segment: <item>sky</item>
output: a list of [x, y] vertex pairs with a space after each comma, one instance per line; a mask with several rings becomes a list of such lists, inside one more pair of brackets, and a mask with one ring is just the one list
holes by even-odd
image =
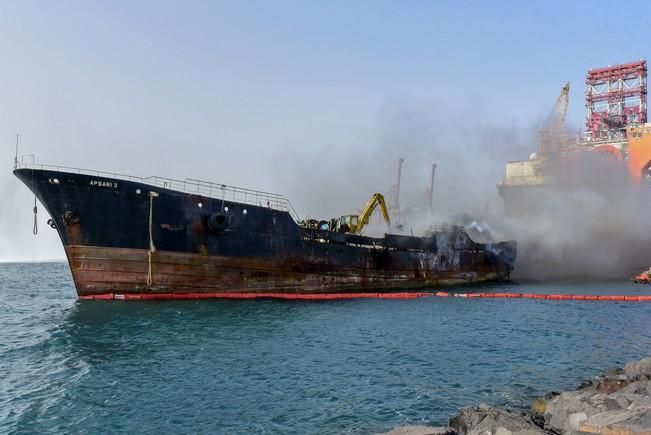
[[6, 162], [0, 178], [0, 260], [39, 260], [65, 257], [55, 233], [44, 225], [47, 216], [40, 214], [40, 235], [31, 235], [33, 196], [11, 173], [16, 137], [20, 133], [20, 154], [35, 154], [38, 162], [132, 174], [199, 178], [286, 194], [300, 213], [343, 214], [361, 206], [373, 191], [386, 192], [393, 182], [397, 158], [405, 157], [406, 189], [424, 190], [431, 162], [439, 162], [436, 200], [448, 207], [459, 196], [477, 202], [494, 193], [505, 160], [523, 159], [537, 148], [535, 132], [546, 119], [565, 80], [572, 84], [568, 123], [576, 129], [583, 123], [586, 70], [648, 57], [651, 52], [651, 1], [629, 1], [621, 5], [608, 1], [354, 1], [176, 1], [0, 1], [0, 157]]

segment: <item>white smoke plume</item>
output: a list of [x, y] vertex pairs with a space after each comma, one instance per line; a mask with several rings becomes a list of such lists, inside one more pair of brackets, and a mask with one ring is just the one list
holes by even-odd
[[[446, 113], [420, 108], [392, 107], [381, 110], [376, 119], [375, 133], [353, 137], [347, 147], [336, 144], [296, 151], [282, 162], [279, 174], [286, 184], [285, 190], [301, 210], [311, 213], [312, 217], [329, 218], [359, 211], [371, 194], [377, 191], [385, 193], [395, 181], [398, 157], [404, 158], [401, 199], [402, 208], [414, 207], [423, 210], [426, 205], [421, 200], [429, 184], [431, 163], [436, 162], [438, 166], [435, 183], [433, 216], [424, 212], [404, 218], [403, 234], [420, 233], [431, 225], [487, 223], [498, 238], [518, 240], [518, 259], [513, 277], [517, 279], [625, 279], [647, 267], [651, 260], [651, 233], [647, 230], [651, 193], [631, 182], [622, 164], [587, 152], [578, 162], [552, 169], [559, 186], [538, 192], [531, 192], [536, 208], [524, 216], [507, 216], [495, 185], [504, 178], [506, 161], [525, 159], [539, 148], [537, 125], [519, 126], [481, 121], [465, 128], [458, 128], [459, 113]], [[379, 235], [387, 229], [381, 223], [366, 230], [368, 235]]]

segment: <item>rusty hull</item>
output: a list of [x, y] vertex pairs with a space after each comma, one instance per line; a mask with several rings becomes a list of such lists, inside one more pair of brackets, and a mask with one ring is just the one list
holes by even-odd
[[79, 296], [108, 293], [146, 293], [255, 292], [322, 293], [338, 291], [420, 289], [434, 286], [477, 282], [504, 278], [498, 272], [489, 269], [466, 272], [429, 272], [421, 270], [406, 271], [394, 270], [376, 270], [345, 267], [333, 269], [318, 264], [304, 265], [307, 272], [292, 271], [292, 264], [282, 264], [272, 260], [211, 256], [199, 254], [157, 251], [152, 256], [151, 285], [147, 284], [149, 267], [147, 250], [75, 246], [66, 246], [66, 252]]

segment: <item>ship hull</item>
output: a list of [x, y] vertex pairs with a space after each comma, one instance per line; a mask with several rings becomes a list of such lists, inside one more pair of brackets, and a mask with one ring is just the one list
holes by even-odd
[[426, 277], [420, 272], [409, 271], [371, 270], [362, 271], [351, 268], [339, 268], [315, 267], [310, 272], [298, 272], [288, 269], [286, 265], [275, 261], [162, 251], [156, 251], [152, 257], [151, 284], [146, 284], [149, 273], [148, 250], [67, 246], [66, 250], [77, 290], [79, 295], [142, 293], [210, 293], [214, 292], [297, 293], [416, 289], [441, 285], [450, 285], [504, 279], [505, 274], [490, 270], [469, 272], [462, 274], [455, 271], [434, 273]]
[[381, 239], [300, 227], [288, 213], [259, 201], [255, 204], [232, 201], [117, 178], [22, 167], [14, 172], [36, 195], [47, 210], [64, 246], [78, 295], [82, 297], [106, 294], [203, 294], [230, 292], [259, 293], [324, 293], [381, 290], [415, 290], [439, 285], [469, 283], [507, 279], [513, 267], [516, 251], [515, 242], [476, 244], [460, 229], [442, 230], [424, 238], [388, 235]]

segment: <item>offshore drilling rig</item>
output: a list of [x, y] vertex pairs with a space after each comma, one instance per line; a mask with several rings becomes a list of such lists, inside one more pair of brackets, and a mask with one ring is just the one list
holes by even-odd
[[583, 159], [597, 156], [617, 162], [629, 175], [633, 183], [651, 183], [651, 124], [647, 122], [647, 63], [645, 59], [625, 64], [589, 70], [586, 76], [586, 109], [585, 134], [569, 138], [565, 121], [569, 100], [569, 83], [565, 84], [548, 119], [540, 131], [540, 150], [530, 155], [528, 160], [507, 162], [506, 167], [506, 177], [497, 186], [508, 214], [515, 215], [535, 213], [544, 202], [540, 201], [543, 191], [552, 187], [572, 183], [572, 172]]

